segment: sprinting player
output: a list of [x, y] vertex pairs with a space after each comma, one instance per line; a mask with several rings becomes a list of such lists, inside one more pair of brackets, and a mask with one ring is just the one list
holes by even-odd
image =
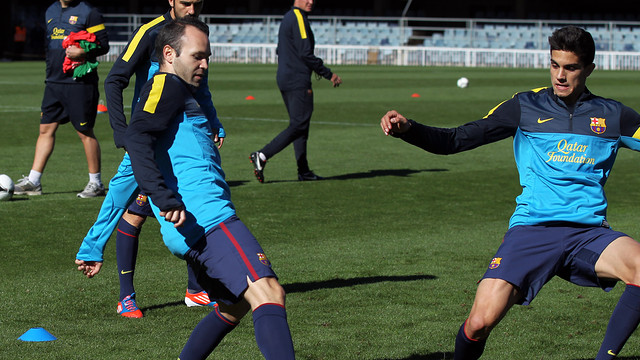
[[279, 28], [277, 53], [278, 57], [277, 82], [290, 118], [289, 126], [260, 150], [250, 154], [250, 160], [253, 165], [256, 178], [260, 183], [264, 183], [264, 167], [267, 161], [293, 142], [299, 181], [323, 180], [310, 169], [307, 160], [307, 143], [311, 118], [313, 110], [313, 94], [311, 80], [312, 72], [331, 81], [334, 87], [338, 87], [342, 82], [341, 78], [324, 65], [322, 60], [314, 55], [315, 39], [307, 17], [313, 8], [314, 0], [295, 0], [292, 9], [285, 14]]
[[180, 355], [180, 360], [203, 359], [209, 355], [225, 335], [233, 329], [248, 310], [252, 309], [256, 341], [265, 358], [283, 360], [294, 359], [294, 351], [286, 316], [284, 291], [260, 245], [236, 214], [221, 165], [219, 152], [212, 139], [213, 130], [209, 121], [193, 96], [193, 89], [200, 86], [208, 68], [208, 61], [211, 53], [207, 25], [195, 19], [183, 18], [168, 24], [160, 30], [155, 44], [161, 70], [142, 89], [140, 98], [126, 132], [126, 145], [130, 155], [135, 177], [140, 187], [152, 200], [154, 213], [168, 221], [160, 221], [164, 241], [173, 254], [183, 258], [194, 267], [200, 282], [210, 295], [219, 305], [196, 326]]
[[[99, 143], [93, 131], [96, 118], [99, 98], [98, 81], [98, 73], [96, 69], [76, 78], [72, 67], [67, 73], [62, 68], [66, 58], [69, 63], [91, 63], [97, 66], [96, 57], [106, 54], [109, 49], [108, 35], [102, 14], [85, 1], [57, 0], [47, 9], [45, 15], [47, 33], [46, 40], [46, 84], [42, 102], [39, 135], [36, 143], [34, 159], [29, 174], [16, 182], [14, 195], [42, 195], [41, 177], [55, 146], [55, 135], [59, 125], [71, 122], [82, 142], [89, 170], [89, 181], [82, 192], [78, 193], [77, 197], [86, 198], [104, 195], [105, 191], [101, 178], [101, 153]], [[63, 49], [64, 40], [72, 33], [79, 33], [83, 31], [88, 33], [84, 38], [87, 47], [78, 42]], [[96, 41], [91, 41], [94, 35]]]
[[519, 93], [491, 110], [484, 118], [453, 129], [437, 128], [419, 124], [394, 111], [389, 112], [380, 120], [384, 134], [398, 137], [427, 151], [438, 154], [452, 154], [514, 136], [514, 151], [523, 192], [516, 200], [517, 204], [504, 239], [478, 286], [474, 303], [456, 338], [454, 360], [478, 359], [482, 355], [488, 335], [514, 304], [529, 304], [546, 282], [556, 275], [577, 285], [599, 287], [608, 292], [619, 280], [627, 285], [612, 315], [596, 360], [615, 358], [640, 321], [640, 244], [624, 233], [612, 230], [606, 220], [607, 201], [603, 189], [620, 147], [640, 151], [640, 114], [616, 101], [596, 96], [587, 89], [586, 81], [594, 69], [595, 44], [590, 34], [583, 29], [569, 26], [556, 30], [549, 39], [551, 87]]
[[[109, 190], [102, 205], [98, 218], [86, 236], [76, 258], [87, 261], [103, 261], [102, 254], [106, 244], [117, 224], [116, 243], [117, 267], [120, 285], [120, 292], [117, 312], [124, 317], [140, 318], [144, 315], [137, 305], [133, 281], [136, 263], [140, 230], [147, 216], [153, 216], [146, 194], [138, 194], [138, 188], [131, 169], [129, 156], [126, 152], [117, 172], [110, 181]], [[124, 135], [127, 125], [123, 104], [123, 90], [128, 87], [131, 76], [136, 75], [135, 91], [132, 105], [134, 109], [141, 88], [150, 76], [157, 72], [158, 67], [154, 43], [159, 29], [177, 18], [188, 17], [198, 18], [205, 0], [169, 0], [170, 10], [165, 14], [140, 27], [133, 35], [130, 42], [116, 61], [105, 81], [105, 89], [108, 105], [110, 122], [114, 131], [114, 140], [117, 147], [124, 148]], [[218, 119], [211, 98], [206, 77], [198, 92], [197, 98], [217, 132], [214, 137], [221, 147], [225, 136], [224, 130]], [[207, 294], [198, 283], [192, 270], [188, 265], [188, 283], [184, 301], [189, 306], [214, 306], [216, 302], [211, 302]]]

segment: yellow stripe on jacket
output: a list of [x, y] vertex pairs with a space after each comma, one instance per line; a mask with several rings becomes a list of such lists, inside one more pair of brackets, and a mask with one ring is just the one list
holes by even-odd
[[161, 97], [165, 82], [166, 74], [162, 74], [154, 76], [153, 81], [152, 88], [146, 101], [143, 110], [148, 113], [153, 114], [155, 113], [156, 109]]

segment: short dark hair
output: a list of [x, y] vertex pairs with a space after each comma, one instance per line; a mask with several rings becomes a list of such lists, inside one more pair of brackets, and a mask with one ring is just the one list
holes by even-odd
[[583, 29], [575, 26], [567, 26], [555, 30], [552, 35], [548, 38], [550, 46], [550, 51], [559, 50], [572, 52], [576, 54], [584, 66], [592, 64], [595, 56], [595, 43], [590, 33]]
[[186, 26], [193, 26], [204, 33], [209, 37], [209, 28], [207, 24], [194, 17], [187, 16], [182, 18], [176, 19], [163, 27], [158, 33], [155, 43], [155, 51], [159, 64], [164, 64], [163, 51], [164, 45], [169, 45], [176, 51], [176, 55], [180, 57], [181, 49], [181, 38], [184, 34]]

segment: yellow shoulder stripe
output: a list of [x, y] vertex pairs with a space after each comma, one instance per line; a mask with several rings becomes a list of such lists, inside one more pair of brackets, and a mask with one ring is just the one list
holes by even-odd
[[640, 139], [640, 129], [639, 127], [633, 135], [633, 138], [638, 139]]
[[294, 9], [294, 13], [296, 16], [302, 39], [306, 39], [307, 38], [306, 29], [304, 24], [304, 20], [301, 13], [299, 9]]
[[484, 119], [488, 117], [499, 107], [505, 102], [508, 100], [504, 100], [506, 101], [503, 101], [490, 110], [487, 115], [486, 115], [482, 118]]
[[128, 62], [135, 51], [145, 33], [152, 27], [164, 20], [164, 15], [155, 19], [148, 23], [141, 26], [141, 27], [129, 44], [125, 53], [122, 58], [126, 62]]
[[90, 33], [95, 33], [99, 31], [104, 30], [106, 29], [104, 24], [101, 24], [97, 25], [89, 28], [88, 27], [86, 31]]
[[[483, 119], [488, 117], [489, 116], [499, 107], [505, 102], [508, 100], [504, 100], [506, 101], [503, 101], [490, 110], [487, 115], [484, 116]], [[542, 87], [534, 89], [530, 90], [536, 93], [541, 91], [547, 88], [548, 87]], [[517, 93], [513, 95], [512, 98], [516, 96], [517, 94]]]
[[143, 110], [151, 114], [154, 114], [161, 97], [165, 82], [166, 74], [161, 74], [154, 76], [153, 81], [152, 88], [146, 101]]

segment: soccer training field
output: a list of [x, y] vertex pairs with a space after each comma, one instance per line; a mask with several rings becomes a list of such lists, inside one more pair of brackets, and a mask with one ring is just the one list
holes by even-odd
[[[510, 139], [461, 154], [446, 156], [432, 155], [381, 133], [378, 121], [387, 110], [394, 109], [417, 121], [447, 128], [483, 117], [490, 109], [516, 92], [549, 85], [549, 70], [332, 66], [344, 84], [335, 90], [327, 80], [314, 80], [315, 106], [309, 141], [309, 161], [312, 169], [327, 181], [298, 183], [292, 147], [270, 159], [265, 169], [266, 184], [256, 182], [248, 155], [262, 147], [287, 125], [287, 114], [275, 81], [275, 65], [218, 65], [210, 68], [210, 85], [217, 110], [228, 136], [220, 153], [238, 213], [263, 246], [287, 292], [288, 318], [298, 359], [391, 360], [452, 359], [456, 332], [470, 310], [477, 283], [500, 243], [520, 190]], [[149, 218], [142, 231], [135, 280], [138, 304], [146, 315], [141, 319], [126, 319], [115, 314], [119, 294], [114, 238], [107, 244], [104, 267], [98, 277], [87, 279], [75, 269], [74, 258], [81, 241], [97, 215], [102, 199], [76, 199], [88, 180], [84, 151], [71, 124], [59, 128], [55, 150], [42, 177], [44, 196], [15, 196], [11, 202], [0, 202], [0, 359], [176, 359], [196, 323], [210, 311], [203, 308], [187, 308], [183, 302], [187, 279], [185, 262], [171, 255], [162, 242], [157, 221]], [[488, 339], [484, 359], [592, 359], [599, 348], [609, 317], [624, 287], [619, 285], [610, 293], [576, 286], [556, 278], [544, 288], [530, 306], [515, 306]], [[45, 67], [43, 62], [0, 63], [0, 171], [16, 181], [30, 170], [38, 128]], [[623, 149], [606, 188], [610, 204], [608, 220], [614, 228], [639, 239], [640, 155]], [[640, 110], [640, 73], [596, 70], [587, 83], [591, 91]], [[248, 314], [237, 329], [226, 337], [210, 358], [236, 360], [262, 358], [253, 338], [252, 318]], [[108, 183], [124, 153], [114, 147], [107, 114], [98, 114], [96, 133], [102, 147], [102, 179]], [[19, 342], [18, 337], [33, 327], [42, 327], [58, 338], [50, 342]], [[640, 359], [640, 333], [633, 334], [619, 359]], [[468, 89], [456, 88], [456, 80], [463, 75], [471, 80]], [[103, 81], [111, 64], [103, 63], [98, 70]], [[126, 90], [126, 103], [130, 103], [132, 89]]]

